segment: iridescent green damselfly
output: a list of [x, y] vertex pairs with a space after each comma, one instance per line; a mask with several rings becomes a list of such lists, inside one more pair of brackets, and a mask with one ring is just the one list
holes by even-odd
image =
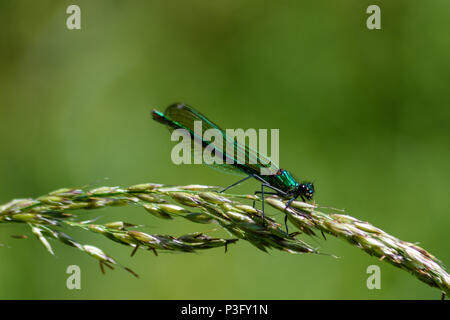
[[[299, 197], [304, 201], [308, 200], [312, 200], [314, 192], [314, 185], [310, 182], [298, 182], [287, 170], [278, 168], [272, 161], [247, 145], [243, 145], [234, 139], [227, 136], [226, 132], [199, 112], [183, 103], [175, 103], [166, 108], [164, 113], [154, 110], [152, 112], [153, 119], [167, 126], [170, 131], [181, 129], [196, 143], [201, 146], [201, 149], [208, 148], [224, 161], [220, 164], [213, 166], [217, 168], [240, 175], [244, 175], [245, 177], [220, 191], [223, 192], [241, 183], [250, 178], [258, 180], [261, 184], [261, 190], [254, 193], [261, 194], [263, 218], [264, 216], [264, 196], [268, 194], [273, 195], [277, 195], [289, 199], [286, 205], [286, 208], [290, 207], [291, 203]], [[230, 153], [221, 143], [219, 148], [219, 146], [203, 138], [203, 133], [210, 129], [216, 129], [227, 143], [233, 145], [235, 150], [239, 150], [244, 153], [246, 160], [251, 159], [256, 159], [256, 161], [245, 161], [244, 163], [238, 159], [235, 153]], [[261, 169], [270, 167], [273, 173], [261, 175]], [[201, 126], [201, 131], [199, 135], [195, 128], [195, 122], [200, 120]], [[285, 220], [286, 231], [288, 234], [287, 219], [287, 214]], [[266, 192], [264, 188], [272, 189], [272, 192]]]

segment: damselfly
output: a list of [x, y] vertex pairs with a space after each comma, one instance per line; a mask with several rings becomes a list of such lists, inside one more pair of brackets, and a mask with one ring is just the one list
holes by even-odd
[[[245, 175], [245, 177], [219, 192], [223, 192], [241, 183], [250, 178], [254, 178], [261, 183], [261, 190], [254, 193], [261, 194], [263, 218], [264, 216], [264, 196], [268, 194], [280, 196], [289, 199], [286, 205], [287, 209], [293, 201], [299, 197], [304, 201], [313, 199], [314, 189], [313, 183], [309, 182], [298, 182], [287, 170], [278, 168], [273, 162], [264, 155], [246, 145], [240, 143], [231, 137], [227, 136], [226, 132], [199, 112], [192, 108], [182, 103], [178, 103], [168, 106], [164, 113], [154, 110], [152, 112], [153, 119], [167, 126], [170, 131], [180, 129], [191, 138], [194, 144], [200, 145], [202, 151], [207, 148], [223, 161], [219, 164], [215, 164], [212, 166], [241, 175]], [[224, 147], [222, 143], [213, 142], [204, 138], [203, 134], [210, 129], [214, 129], [218, 131], [225, 141], [225, 144], [232, 145], [234, 149], [243, 153], [245, 161], [241, 161], [234, 152], [230, 153], [228, 148]], [[274, 174], [261, 174], [261, 169], [270, 168]], [[287, 219], [287, 214], [285, 218], [286, 231], [288, 234]], [[265, 192], [264, 188], [272, 189], [272, 192]], [[201, 131], [197, 132], [196, 128], [201, 127]], [[197, 121], [199, 121], [200, 126], [195, 126]], [[252, 159], [257, 161], [248, 161]]]

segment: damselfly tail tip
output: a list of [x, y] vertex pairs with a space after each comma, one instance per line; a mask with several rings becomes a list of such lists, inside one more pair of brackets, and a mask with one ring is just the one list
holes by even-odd
[[157, 110], [153, 109], [151, 112], [151, 113], [153, 120], [157, 120], [156, 121], [164, 123], [164, 117], [163, 113]]
[[156, 115], [160, 115], [163, 114], [159, 111], [155, 109], [152, 109], [151, 112], [152, 117], [155, 117]]

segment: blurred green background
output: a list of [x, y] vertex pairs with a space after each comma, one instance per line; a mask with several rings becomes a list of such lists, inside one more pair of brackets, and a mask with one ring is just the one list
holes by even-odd
[[[170, 162], [171, 145], [167, 130], [150, 119], [151, 108], [162, 110], [174, 101], [188, 102], [224, 128], [280, 128], [280, 165], [301, 178], [315, 180], [317, 203], [346, 209], [349, 214], [368, 221], [402, 239], [417, 242], [446, 263], [450, 263], [449, 236], [450, 212], [450, 125], [450, 37], [450, 1], [281, 1], [266, 3], [259, 1], [34, 1], [1, 0], [0, 5], [0, 204], [15, 198], [35, 197], [61, 187], [129, 185], [143, 183], [230, 185], [236, 178], [199, 165], [177, 166]], [[54, 242], [57, 257], [50, 256], [36, 239], [14, 240], [9, 235], [29, 233], [25, 225], [0, 225], [0, 299], [417, 299], [438, 299], [441, 292], [337, 239], [303, 239], [341, 257], [295, 255], [274, 251], [264, 254], [242, 240], [224, 255], [222, 248], [195, 254], [161, 254], [158, 258], [141, 251], [131, 260], [129, 249], [87, 232], [71, 232], [80, 241], [98, 246], [141, 275], [140, 280], [119, 269], [102, 276], [95, 260], [78, 251]], [[179, 219], [169, 222], [157, 219], [138, 208], [111, 208], [89, 213], [85, 217], [100, 217], [100, 222], [120, 220], [146, 225], [145, 232], [177, 235], [213, 227], [193, 224]], [[66, 7], [74, 2], [81, 7], [82, 30], [69, 31], [66, 27]], [[372, 3], [381, 6], [382, 30], [367, 30], [365, 9]], [[82, 290], [66, 290], [66, 268], [73, 263], [82, 269]], [[381, 290], [366, 289], [366, 267], [379, 264], [382, 273]], [[253, 192], [258, 183], [248, 181], [235, 192]], [[211, 232], [216, 236], [225, 236], [224, 232]]]

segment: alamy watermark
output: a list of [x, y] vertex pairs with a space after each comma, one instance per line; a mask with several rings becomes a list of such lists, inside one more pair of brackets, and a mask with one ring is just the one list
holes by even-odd
[[66, 24], [67, 29], [72, 30], [77, 30], [81, 29], [81, 10], [79, 6], [77, 5], [69, 5], [66, 10], [66, 14], [71, 14], [67, 17]]
[[379, 6], [375, 5], [371, 5], [367, 8], [366, 13], [368, 14], [372, 14], [367, 18], [366, 25], [369, 30], [373, 30], [375, 29], [380, 30], [381, 28], [381, 10]]
[[66, 273], [70, 275], [67, 279], [66, 281], [66, 285], [67, 289], [72, 290], [76, 289], [79, 290], [81, 289], [81, 270], [79, 266], [77, 265], [69, 265], [66, 270]]
[[381, 270], [379, 266], [375, 265], [371, 265], [367, 267], [366, 272], [366, 273], [371, 275], [367, 278], [366, 284], [367, 288], [371, 290], [376, 289], [381, 289]]

